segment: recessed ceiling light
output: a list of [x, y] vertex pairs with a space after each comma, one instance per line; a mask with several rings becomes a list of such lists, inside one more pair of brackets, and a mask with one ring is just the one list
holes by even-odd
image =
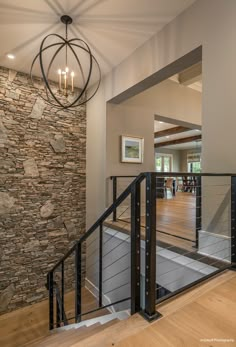
[[171, 136], [166, 136], [166, 138], [169, 138]]
[[159, 121], [160, 124], [164, 123], [162, 122], [164, 121]]
[[198, 132], [200, 132], [200, 130], [198, 129], [195, 130]]
[[10, 59], [15, 59], [15, 56], [14, 55], [9, 53], [8, 55], [7, 53], [7, 57]]

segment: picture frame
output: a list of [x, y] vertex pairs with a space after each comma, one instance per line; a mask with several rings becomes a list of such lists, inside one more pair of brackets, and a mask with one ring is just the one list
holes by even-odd
[[144, 142], [144, 138], [135, 136], [131, 136], [121, 135], [121, 162], [124, 163], [137, 163], [141, 164], [143, 162]]

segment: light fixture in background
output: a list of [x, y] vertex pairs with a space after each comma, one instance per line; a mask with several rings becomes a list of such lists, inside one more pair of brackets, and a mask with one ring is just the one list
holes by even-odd
[[10, 53], [9, 53], [5, 56], [8, 56], [6, 57], [12, 60], [15, 59], [15, 55], [14, 55]]
[[[62, 15], [61, 21], [65, 26], [65, 38], [58, 34], [50, 34], [45, 37], [41, 43], [39, 52], [35, 57], [32, 63], [30, 71], [31, 79], [32, 83], [35, 87], [33, 73], [36, 61], [39, 60], [40, 71], [44, 84], [44, 90], [38, 89], [39, 95], [47, 102], [53, 106], [63, 109], [75, 108], [89, 101], [96, 93], [99, 87], [101, 79], [101, 73], [99, 65], [96, 59], [92, 54], [90, 49], [87, 43], [81, 39], [77, 38], [68, 39], [68, 27], [73, 21], [71, 17], [67, 15]], [[50, 44], [47, 43], [51, 40]]]

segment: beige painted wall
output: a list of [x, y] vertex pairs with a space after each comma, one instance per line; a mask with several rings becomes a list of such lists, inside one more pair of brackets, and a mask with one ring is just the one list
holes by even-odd
[[[196, 124], [201, 125], [201, 93], [192, 89], [188, 88], [170, 80], [167, 80], [132, 98], [118, 105], [107, 103], [106, 144], [106, 149], [107, 155], [106, 160], [107, 176], [114, 175], [136, 175], [141, 172], [155, 170], [154, 161], [154, 150], [153, 146], [154, 138], [154, 115], [156, 114], [173, 118]], [[120, 162], [120, 135], [130, 135], [144, 137], [144, 160], [143, 164], [129, 164]]]
[[[126, 103], [120, 105], [108, 104], [107, 103], [106, 146], [106, 206], [111, 204], [112, 200], [112, 183], [109, 177], [113, 175], [132, 175], [136, 176], [142, 172], [155, 171], [154, 160], [154, 115], [147, 111], [134, 105], [130, 105]], [[139, 164], [122, 163], [120, 159], [121, 135], [137, 136], [144, 139], [144, 154], [143, 163]], [[119, 178], [117, 182], [117, 187], [118, 195], [123, 191], [134, 178]], [[122, 205], [129, 206], [129, 202], [127, 201]], [[118, 209], [118, 213], [122, 213]]]
[[104, 92], [104, 83], [102, 83], [95, 98], [90, 100], [90, 101], [87, 105], [87, 137], [86, 160], [86, 221], [87, 229], [105, 209], [106, 171], [106, 136], [105, 132], [106, 126], [106, 104], [104, 101], [105, 97]]
[[[137, 175], [142, 172], [151, 171], [155, 171], [154, 148], [154, 114], [170, 116], [174, 119], [178, 119], [197, 124], [201, 124], [201, 93], [186, 87], [182, 86], [175, 82], [167, 80], [144, 92], [118, 105], [109, 103], [107, 105], [106, 142], [106, 177], [113, 175]], [[122, 163], [120, 159], [120, 135], [126, 135], [144, 137], [144, 160], [142, 164], [138, 164]], [[131, 180], [129, 179], [119, 179], [119, 191], [124, 190]], [[111, 201], [111, 181], [107, 179], [107, 206]], [[175, 169], [179, 171], [176, 155], [175, 157]]]
[[[236, 143], [235, 136], [235, 118], [236, 100], [235, 96], [236, 74], [236, 47], [235, 43], [236, 31], [235, 15], [236, 11], [236, 0], [198, 0], [189, 8], [168, 25], [159, 33], [154, 36], [111, 72], [106, 77], [100, 91], [91, 102], [92, 103], [88, 108], [88, 116], [90, 120], [88, 124], [88, 142], [87, 159], [89, 172], [88, 187], [92, 185], [99, 186], [99, 190], [91, 194], [91, 188], [88, 189], [87, 204], [89, 216], [86, 221], [89, 225], [96, 217], [97, 208], [92, 207], [99, 205], [101, 210], [105, 208], [105, 185], [104, 168], [106, 164], [105, 153], [106, 149], [105, 140], [106, 135], [105, 114], [105, 105], [108, 100], [169, 64], [200, 45], [203, 45], [203, 91], [202, 106], [203, 142], [202, 162], [204, 171], [236, 171], [236, 161], [232, 160]], [[97, 131], [95, 142], [89, 135]], [[92, 119], [97, 121], [93, 124]], [[96, 128], [91, 131], [90, 127]], [[219, 138], [224, 139], [219, 142]]]
[[[107, 170], [106, 172], [107, 176], [114, 175], [137, 175], [141, 172], [150, 171], [154, 171], [154, 115], [147, 111], [134, 105], [130, 105], [128, 103], [119, 105], [107, 104], [107, 153], [106, 164]], [[126, 135], [142, 137], [144, 138], [144, 159], [142, 164], [138, 164], [122, 163], [120, 160], [120, 135]]]
[[142, 109], [144, 112], [158, 115], [199, 125], [203, 124], [202, 123], [202, 97], [201, 92], [197, 91], [185, 86], [179, 84], [169, 79], [164, 81], [128, 100], [121, 104]]

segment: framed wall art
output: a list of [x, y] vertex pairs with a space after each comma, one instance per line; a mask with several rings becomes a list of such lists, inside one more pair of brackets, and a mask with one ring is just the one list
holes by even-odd
[[143, 161], [144, 141], [144, 139], [140, 137], [128, 136], [121, 135], [121, 162], [126, 163], [142, 163]]

